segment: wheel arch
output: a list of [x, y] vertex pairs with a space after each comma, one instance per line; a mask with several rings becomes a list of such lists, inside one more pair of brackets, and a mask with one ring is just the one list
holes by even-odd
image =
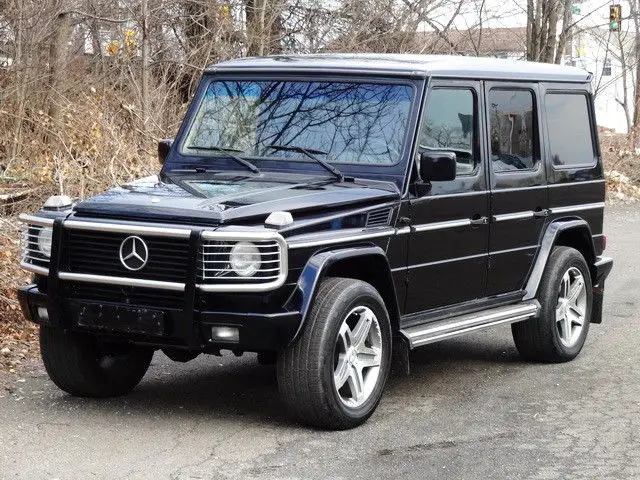
[[339, 249], [317, 253], [311, 257], [303, 269], [294, 291], [284, 306], [288, 309], [296, 309], [300, 311], [301, 322], [291, 342], [297, 338], [304, 326], [320, 283], [326, 277], [340, 277], [351, 278], [364, 281], [372, 285], [380, 294], [386, 306], [390, 319], [392, 332], [396, 332], [399, 327], [400, 313], [390, 267], [384, 250], [377, 246], [365, 246]]
[[574, 248], [580, 252], [585, 259], [590, 270], [592, 280], [595, 281], [596, 273], [594, 265], [596, 260], [595, 246], [594, 246], [592, 234], [589, 224], [583, 219], [575, 218], [563, 218], [551, 222], [546, 229], [543, 235], [540, 247], [525, 288], [525, 292], [524, 300], [529, 300], [536, 297], [539, 285], [550, 254], [552, 250], [555, 246], [565, 246]]

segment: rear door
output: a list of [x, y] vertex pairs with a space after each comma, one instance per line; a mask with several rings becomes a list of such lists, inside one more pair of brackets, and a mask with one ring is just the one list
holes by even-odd
[[539, 108], [538, 84], [495, 82], [486, 82], [485, 87], [488, 140], [492, 219], [489, 240], [489, 267], [486, 293], [488, 297], [522, 289], [534, 260], [548, 213], [548, 196], [545, 170], [544, 153], [540, 141], [541, 118]]
[[410, 217], [409, 274], [406, 302], [406, 313], [410, 314], [480, 298], [484, 295], [487, 265], [489, 200], [482, 151], [482, 139], [483, 117], [479, 114], [482, 97], [481, 83], [473, 81], [431, 80], [420, 130], [417, 152], [432, 150], [456, 152], [457, 158], [457, 176], [453, 181], [432, 182], [428, 185], [420, 184], [414, 173], [408, 212]]
[[597, 253], [601, 253], [603, 248], [603, 214], [605, 191], [605, 184], [597, 140], [597, 130], [589, 85], [571, 84], [542, 84], [541, 88], [545, 103], [546, 142], [549, 160], [548, 164], [547, 179], [549, 186], [549, 205], [552, 211], [550, 221], [563, 217], [578, 216], [589, 223]]

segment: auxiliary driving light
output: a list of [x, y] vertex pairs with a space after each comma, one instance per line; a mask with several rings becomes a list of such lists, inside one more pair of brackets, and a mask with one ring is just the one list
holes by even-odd
[[234, 342], [235, 343], [239, 342], [239, 329], [234, 327], [219, 326], [215, 326], [211, 328], [211, 337], [212, 341]]

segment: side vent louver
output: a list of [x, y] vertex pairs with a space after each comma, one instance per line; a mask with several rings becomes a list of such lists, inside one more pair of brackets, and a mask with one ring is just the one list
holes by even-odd
[[371, 211], [367, 214], [366, 227], [386, 226], [390, 223], [392, 211], [392, 208], [384, 208]]

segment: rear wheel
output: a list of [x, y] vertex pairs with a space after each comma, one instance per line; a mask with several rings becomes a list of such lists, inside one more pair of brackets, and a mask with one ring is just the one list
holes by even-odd
[[144, 376], [151, 362], [153, 350], [128, 344], [104, 342], [90, 335], [44, 326], [40, 326], [40, 348], [43, 362], [51, 380], [61, 389], [74, 396], [93, 397], [103, 398], [123, 395], [132, 390]]
[[278, 356], [278, 383], [285, 402], [293, 414], [304, 423], [318, 427], [332, 429], [349, 429], [364, 423], [372, 414], [379, 403], [390, 368], [391, 348], [391, 331], [388, 314], [379, 293], [369, 284], [359, 280], [340, 278], [329, 278], [320, 285], [316, 298], [303, 331], [293, 344]]
[[568, 247], [555, 247], [550, 256], [541, 280], [538, 297], [541, 307], [540, 318], [513, 324], [512, 329], [513, 336], [517, 349], [524, 358], [547, 362], [562, 362], [571, 360], [579, 354], [585, 342], [590, 323], [593, 294], [590, 273], [584, 257], [575, 249]]

